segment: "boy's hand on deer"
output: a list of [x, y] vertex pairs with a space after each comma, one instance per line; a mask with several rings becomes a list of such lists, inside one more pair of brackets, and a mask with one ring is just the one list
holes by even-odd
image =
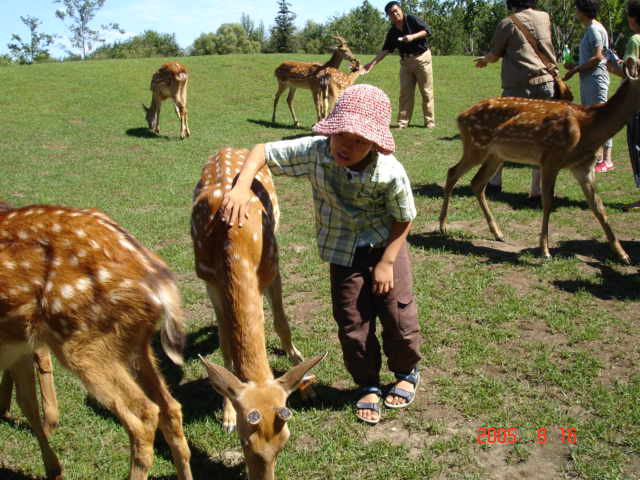
[[248, 218], [248, 206], [251, 196], [251, 190], [236, 187], [224, 195], [224, 197], [221, 205], [222, 219], [224, 222], [231, 226], [237, 223], [239, 227], [243, 226], [244, 219]]
[[379, 261], [373, 269], [373, 293], [379, 295], [386, 294], [393, 289], [393, 263]]

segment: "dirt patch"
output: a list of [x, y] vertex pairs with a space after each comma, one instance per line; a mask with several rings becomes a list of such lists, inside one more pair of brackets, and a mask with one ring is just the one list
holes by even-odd
[[494, 480], [529, 479], [542, 480], [565, 478], [564, 479], [580, 478], [570, 472], [570, 455], [571, 449], [568, 443], [562, 444], [559, 436], [555, 436], [559, 438], [550, 437], [548, 442], [544, 444], [538, 444], [520, 445], [522, 452], [514, 454], [514, 446], [509, 444], [493, 444], [487, 448], [481, 448], [476, 452], [475, 459], [484, 472], [483, 478]]

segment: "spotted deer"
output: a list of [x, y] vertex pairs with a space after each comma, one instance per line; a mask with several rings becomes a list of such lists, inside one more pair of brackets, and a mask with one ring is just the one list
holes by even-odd
[[[195, 266], [198, 277], [205, 281], [208, 294], [213, 305], [218, 323], [220, 343], [225, 367], [216, 365], [203, 359], [212, 386], [224, 397], [223, 427], [229, 432], [237, 428], [245, 458], [250, 480], [272, 480], [274, 476], [276, 458], [290, 436], [287, 423], [292, 414], [286, 406], [287, 397], [305, 381], [305, 374], [322, 359], [323, 355], [305, 361], [292, 342], [288, 321], [283, 309], [276, 237], [279, 209], [271, 174], [265, 165], [253, 181], [249, 217], [243, 226], [230, 226], [222, 220], [219, 211], [224, 194], [229, 191], [248, 154], [247, 150], [224, 148], [209, 158], [204, 167], [201, 178], [195, 189], [191, 221], [191, 232], [195, 255]], [[270, 300], [276, 332], [279, 336], [284, 350], [296, 365], [288, 372], [275, 380], [268, 362], [265, 340], [263, 301], [264, 291]], [[303, 391], [311, 392], [310, 386]]]
[[589, 106], [580, 106], [565, 102], [506, 97], [488, 99], [477, 104], [460, 114], [458, 123], [463, 145], [462, 159], [448, 171], [440, 217], [440, 229], [443, 234], [447, 232], [447, 210], [452, 190], [459, 178], [473, 167], [481, 166], [470, 183], [495, 239], [502, 242], [504, 237], [488, 207], [485, 195], [486, 184], [501, 164], [505, 161], [541, 166], [543, 219], [540, 240], [541, 256], [550, 257], [548, 242], [548, 226], [557, 175], [561, 169], [569, 169], [580, 185], [589, 205], [602, 227], [615, 254], [625, 264], [630, 263], [630, 259], [613, 232], [606, 217], [603, 204], [595, 189], [595, 171], [596, 153], [605, 141], [615, 135], [635, 112], [640, 109], [640, 80], [637, 75], [639, 66], [632, 62], [625, 69], [626, 77], [616, 92], [606, 103]]
[[131, 448], [130, 480], [145, 480], [153, 461], [153, 445], [156, 429], [160, 428], [171, 450], [179, 479], [191, 480], [190, 452], [183, 433], [181, 406], [170, 394], [156, 366], [151, 340], [157, 324], [161, 322], [161, 342], [164, 350], [174, 363], [181, 364], [185, 334], [178, 290], [167, 266], [126, 231], [103, 213], [92, 209], [82, 210], [57, 206], [36, 205], [0, 211], [0, 370], [7, 370], [15, 384], [18, 403], [39, 442], [48, 479], [62, 479], [62, 467], [48, 440], [38, 412], [33, 363], [34, 352], [50, 349], [61, 364], [79, 377], [89, 392], [121, 421], [129, 433]]
[[147, 107], [143, 104], [149, 129], [158, 134], [159, 132], [159, 116], [162, 102], [170, 97], [173, 100], [176, 113], [181, 123], [180, 130], [180, 138], [183, 139], [191, 134], [188, 125], [187, 100], [188, 72], [184, 66], [176, 62], [168, 62], [164, 64], [153, 74], [150, 85], [152, 96], [150, 107]]
[[339, 44], [333, 48], [333, 54], [328, 61], [324, 63], [314, 63], [295, 61], [286, 61], [276, 68], [275, 73], [278, 83], [278, 88], [275, 95], [272, 118], [272, 123], [276, 123], [276, 110], [279, 99], [282, 93], [289, 87], [289, 92], [287, 98], [287, 103], [292, 117], [294, 121], [294, 126], [298, 127], [299, 123], [293, 107], [293, 102], [297, 88], [301, 88], [311, 90], [318, 121], [323, 118], [320, 92], [319, 77], [329, 67], [338, 69], [344, 57], [352, 62], [356, 61], [345, 39], [339, 36], [332, 36]]
[[366, 70], [362, 66], [360, 61], [357, 58], [352, 65], [350, 73], [345, 73], [337, 68], [329, 67], [323, 70], [317, 77], [319, 84], [318, 94], [321, 96], [318, 102], [321, 106], [321, 110], [320, 114], [322, 118], [326, 117], [332, 110], [337, 100], [346, 88], [354, 84], [357, 79], [360, 75], [366, 74]]

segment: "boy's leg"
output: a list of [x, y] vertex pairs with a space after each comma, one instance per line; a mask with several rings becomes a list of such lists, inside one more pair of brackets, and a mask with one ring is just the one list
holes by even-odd
[[370, 282], [366, 273], [356, 268], [342, 266], [331, 264], [330, 268], [331, 278], [331, 288], [334, 318], [338, 325], [338, 336], [342, 347], [344, 364], [358, 386], [379, 385], [379, 373], [381, 366], [381, 357], [380, 346], [375, 335], [375, 319], [372, 303]]
[[[379, 383], [379, 373], [381, 366], [381, 358], [380, 347], [375, 334], [375, 318], [372, 305], [370, 276], [367, 271], [363, 271], [356, 267], [346, 267], [330, 264], [331, 288], [334, 318], [338, 325], [338, 334], [342, 349], [345, 366], [357, 384], [361, 387], [377, 387]], [[356, 414], [361, 418], [374, 422], [378, 421], [380, 417], [378, 412], [364, 408], [356, 410]], [[362, 395], [358, 402], [377, 404], [380, 399], [378, 394], [369, 392]]]
[[[421, 358], [420, 351], [421, 338], [417, 313], [417, 306], [413, 296], [411, 266], [406, 242], [401, 249], [394, 264], [394, 288], [386, 296], [377, 298], [376, 303], [383, 328], [382, 334], [384, 351], [387, 357], [389, 369], [394, 373], [403, 374], [408, 374], [415, 368]], [[410, 382], [400, 381], [396, 386], [410, 392], [414, 392], [414, 387]], [[403, 399], [397, 398], [393, 403], [402, 403]]]

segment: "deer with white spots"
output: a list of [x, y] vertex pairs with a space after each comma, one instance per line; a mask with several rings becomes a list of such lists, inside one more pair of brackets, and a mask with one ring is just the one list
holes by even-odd
[[485, 195], [486, 184], [504, 161], [541, 166], [543, 220], [539, 246], [543, 257], [550, 257], [548, 242], [548, 226], [557, 175], [561, 169], [569, 169], [580, 185], [589, 205], [602, 227], [614, 252], [622, 263], [629, 264], [630, 259], [609, 225], [602, 202], [595, 190], [595, 172], [596, 152], [608, 138], [614, 136], [640, 107], [640, 81], [636, 63], [625, 66], [626, 77], [614, 95], [604, 104], [581, 106], [565, 102], [506, 97], [488, 99], [477, 104], [460, 114], [458, 123], [463, 146], [462, 159], [448, 171], [440, 217], [440, 229], [443, 234], [447, 232], [447, 211], [452, 190], [459, 178], [475, 166], [481, 167], [470, 183], [495, 239], [503, 242], [503, 235], [490, 212]]
[[188, 72], [184, 66], [176, 62], [169, 62], [164, 64], [153, 74], [150, 86], [152, 93], [151, 107], [147, 107], [143, 104], [149, 129], [158, 134], [159, 132], [159, 116], [162, 102], [170, 97], [173, 101], [177, 116], [181, 123], [180, 130], [180, 138], [183, 139], [191, 134], [188, 125], [187, 100]]
[[[289, 437], [287, 422], [292, 416], [286, 405], [287, 397], [305, 382], [305, 374], [322, 359], [324, 354], [305, 361], [292, 343], [288, 320], [283, 309], [276, 237], [279, 209], [271, 174], [266, 165], [257, 175], [252, 186], [254, 195], [250, 203], [250, 214], [244, 226], [230, 226], [222, 220], [219, 211], [224, 193], [229, 191], [249, 151], [225, 148], [209, 158], [203, 169], [201, 178], [195, 189], [191, 221], [191, 231], [195, 254], [196, 274], [206, 282], [207, 291], [215, 310], [219, 331], [220, 345], [226, 369], [203, 359], [211, 384], [224, 398], [223, 428], [228, 431], [238, 429], [250, 480], [274, 480], [276, 458]], [[268, 362], [264, 326], [263, 291], [267, 294], [272, 308], [276, 332], [280, 338], [284, 350], [296, 366], [275, 380]], [[302, 391], [312, 395], [311, 387], [307, 386]]]
[[160, 428], [171, 450], [179, 479], [191, 480], [190, 452], [183, 433], [181, 406], [170, 394], [157, 368], [151, 343], [157, 324], [162, 322], [161, 337], [163, 349], [174, 363], [181, 364], [185, 336], [179, 294], [171, 273], [165, 264], [110, 218], [96, 210], [81, 210], [64, 207], [38, 205], [0, 211], [0, 370], [7, 370], [15, 384], [17, 401], [39, 442], [48, 479], [62, 479], [62, 466], [50, 446], [38, 412], [32, 355], [40, 349], [49, 349], [63, 365], [79, 377], [89, 392], [121, 421], [129, 433], [131, 447], [130, 480], [145, 480], [153, 461], [153, 445], [156, 429]]
[[311, 90], [318, 121], [322, 119], [328, 112], [323, 114], [322, 99], [320, 88], [319, 77], [324, 74], [327, 68], [331, 67], [337, 69], [345, 57], [352, 62], [356, 61], [345, 39], [339, 36], [332, 36], [338, 43], [333, 49], [332, 55], [328, 61], [323, 64], [297, 61], [286, 61], [279, 65], [274, 72], [278, 82], [278, 89], [275, 96], [272, 118], [272, 123], [276, 123], [276, 109], [281, 94], [289, 87], [287, 103], [296, 128], [300, 125], [293, 107], [293, 102], [297, 88]]
[[319, 84], [318, 93], [320, 96], [319, 103], [321, 107], [320, 115], [322, 119], [327, 116], [333, 109], [337, 100], [346, 88], [354, 84], [359, 76], [367, 73], [357, 58], [352, 64], [350, 73], [345, 73], [337, 68], [329, 67], [324, 69], [322, 73], [316, 76]]

